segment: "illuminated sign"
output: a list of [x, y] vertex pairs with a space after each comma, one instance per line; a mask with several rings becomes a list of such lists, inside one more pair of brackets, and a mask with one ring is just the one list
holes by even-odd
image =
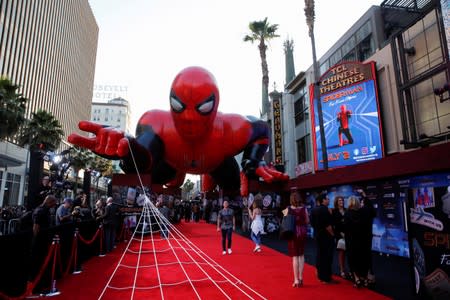
[[283, 163], [282, 152], [283, 152], [282, 147], [282, 137], [281, 116], [281, 107], [280, 100], [278, 99], [273, 99], [273, 121], [274, 131], [273, 129], [274, 137], [274, 154], [275, 164], [281, 164]]
[[[384, 153], [380, 127], [379, 105], [378, 104], [375, 71], [375, 62], [364, 64], [357, 62], [345, 62], [329, 69], [320, 79], [319, 86], [328, 161], [328, 167], [333, 168], [346, 166], [382, 158]], [[314, 100], [313, 87], [310, 91], [311, 96], [312, 122], [315, 133], [313, 137], [315, 169], [323, 169], [322, 152], [320, 140], [320, 132], [316, 102]]]

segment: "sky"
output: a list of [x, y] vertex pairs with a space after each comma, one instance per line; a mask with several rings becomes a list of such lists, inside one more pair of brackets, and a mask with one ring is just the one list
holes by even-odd
[[[285, 83], [285, 60], [283, 44], [287, 38], [294, 41], [294, 61], [296, 74], [309, 68], [312, 64], [312, 52], [310, 39], [304, 13], [304, 1], [284, 0], [226, 0], [89, 0], [99, 28], [99, 34], [95, 75], [95, 86], [120, 86], [122, 91], [115, 92], [115, 96], [121, 96], [130, 102], [132, 117], [132, 134], [139, 118], [145, 111], [155, 109], [169, 110], [169, 94], [171, 83], [178, 72], [189, 66], [200, 66], [209, 70], [216, 78], [220, 93], [219, 112], [259, 116], [261, 105], [261, 63], [257, 45], [242, 41], [244, 36], [250, 33], [248, 26], [250, 22], [262, 20], [267, 17], [269, 24], [279, 24], [277, 32], [281, 37], [271, 40], [268, 44], [267, 54], [269, 73], [269, 92], [275, 87], [281, 92]], [[314, 29], [317, 57], [319, 58], [373, 5], [380, 5], [383, 0], [316, 0]]]

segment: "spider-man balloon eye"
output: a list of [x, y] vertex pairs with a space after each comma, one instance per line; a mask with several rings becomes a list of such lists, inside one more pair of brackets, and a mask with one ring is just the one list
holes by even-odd
[[185, 108], [185, 106], [181, 101], [176, 98], [176, 96], [172, 95], [170, 98], [170, 105], [173, 111], [178, 113], [182, 112]]
[[207, 99], [203, 102], [198, 105], [197, 106], [196, 108], [199, 113], [203, 115], [209, 114], [214, 108], [215, 102], [215, 98], [214, 94]]

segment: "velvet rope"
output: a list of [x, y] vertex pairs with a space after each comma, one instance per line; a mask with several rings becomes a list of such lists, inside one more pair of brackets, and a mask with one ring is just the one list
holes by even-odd
[[[74, 233], [73, 239], [72, 242], [71, 252], [66, 269], [63, 274], [63, 276], [66, 276], [68, 274], [73, 263], [74, 258], [76, 264], [76, 245], [78, 237], [78, 229], [76, 229]], [[74, 268], [76, 267], [75, 265]]]
[[99, 252], [101, 256], [103, 256], [105, 255], [101, 253], [103, 253], [103, 247], [104, 235], [104, 231], [102, 226], [101, 225], [99, 229], [100, 231], [100, 247]]
[[56, 245], [54, 240], [51, 245], [48, 253], [41, 268], [33, 281], [27, 283], [27, 287], [26, 290], [23, 295], [16, 297], [10, 297], [0, 292], [0, 298], [3, 299], [10, 300], [23, 299], [27, 297], [32, 295], [32, 292], [35, 287], [40, 280], [51, 258], [55, 251], [54, 252]]
[[88, 245], [92, 244], [96, 239], [97, 238], [99, 234], [102, 229], [101, 225], [98, 230], [97, 230], [95, 234], [92, 238], [91, 240], [87, 240], [85, 239], [80, 235], [78, 235], [79, 240], [85, 244]]
[[56, 288], [54, 284], [56, 282], [55, 278], [55, 274], [57, 262], [57, 260], [59, 260], [60, 268], [62, 268], [60, 260], [61, 260], [60, 249], [60, 239], [58, 235], [55, 235], [54, 240], [55, 244], [55, 248], [54, 252], [52, 269], [50, 285], [50, 291], [53, 292]]

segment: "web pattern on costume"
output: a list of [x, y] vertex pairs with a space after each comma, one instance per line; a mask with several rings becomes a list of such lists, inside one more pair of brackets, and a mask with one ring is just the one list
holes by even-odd
[[120, 294], [120, 299], [127, 299], [123, 296], [129, 293], [130, 299], [171, 299], [175, 294], [192, 295], [188, 299], [265, 299], [264, 297], [223, 268], [189, 240], [161, 214], [157, 207], [146, 197], [142, 213], [123, 253], [101, 294], [98, 299], [111, 299], [116, 291]]

